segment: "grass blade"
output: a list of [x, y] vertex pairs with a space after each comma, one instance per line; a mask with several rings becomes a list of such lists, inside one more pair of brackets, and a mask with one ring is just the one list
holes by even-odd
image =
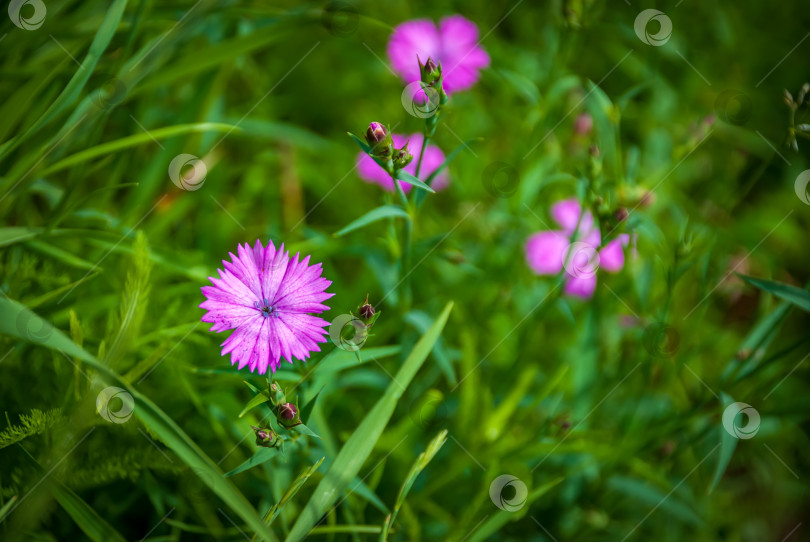
[[351, 232], [362, 228], [377, 221], [390, 217], [401, 217], [410, 220], [410, 215], [398, 205], [385, 205], [374, 209], [352, 222], [334, 234], [334, 237], [339, 237]]
[[392, 415], [399, 399], [429, 354], [440, 335], [448, 319], [453, 306], [452, 302], [447, 305], [426, 334], [418, 341], [384, 394], [366, 416], [340, 451], [299, 517], [287, 538], [288, 542], [300, 540], [306, 536], [319, 520], [345, 491], [370, 454]]

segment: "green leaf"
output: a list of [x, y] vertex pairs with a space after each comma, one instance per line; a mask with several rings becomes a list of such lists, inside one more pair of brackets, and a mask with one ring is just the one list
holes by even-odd
[[18, 227], [4, 227], [0, 229], [0, 247], [9, 245], [30, 239], [37, 236], [42, 230], [38, 228]]
[[391, 417], [401, 396], [426, 359], [440, 335], [448, 319], [453, 306], [452, 302], [447, 304], [428, 332], [422, 336], [408, 356], [384, 394], [366, 416], [342, 448], [319, 484], [306, 506], [302, 511], [287, 538], [287, 542], [298, 541], [304, 538], [320, 519], [345, 491], [369, 456]]
[[258, 393], [249, 401], [237, 417], [241, 418], [249, 411], [258, 406], [269, 401], [268, 397], [262, 393]]
[[395, 176], [399, 181], [407, 182], [418, 188], [420, 188], [431, 193], [436, 193], [431, 187], [420, 180], [416, 177], [408, 173], [402, 169], [401, 169], [396, 172]]
[[[75, 343], [63, 333], [16, 301], [4, 297], [0, 299], [0, 332], [9, 335], [33, 342], [78, 358], [97, 371], [100, 377], [111, 384], [124, 389], [132, 396], [135, 405], [134, 414], [169, 448], [185, 463], [235, 512], [256, 532], [268, 540], [274, 541], [278, 538], [266, 527], [250, 502], [231, 482], [224, 477], [221, 470], [173, 420], [150, 400], [119, 375]], [[25, 333], [26, 328], [18, 323], [39, 320], [41, 324], [36, 335]]]
[[291, 428], [293, 430], [301, 434], [317, 438], [322, 438], [315, 433], [309, 428], [305, 424], [301, 423]]
[[[485, 540], [490, 536], [500, 530], [506, 523], [520, 519], [524, 515], [504, 510], [499, 510], [490, 516], [470, 538], [466, 539], [469, 542], [481, 542]], [[541, 486], [529, 494], [522, 510], [528, 510], [532, 503], [564, 480], [564, 477], [559, 477]]]
[[39, 174], [44, 177], [51, 174], [77, 165], [98, 157], [145, 144], [154, 144], [154, 140], [160, 140], [188, 133], [222, 132], [227, 133], [241, 130], [237, 126], [221, 123], [196, 123], [172, 126], [151, 130], [147, 133], [139, 133], [116, 140], [100, 144], [67, 157], [53, 164]]
[[[280, 513], [284, 506], [288, 502], [294, 497], [307, 481], [317, 470], [326, 457], [321, 457], [321, 459], [301, 473], [287, 490], [279, 502], [270, 508], [264, 518], [265, 522], [269, 527]], [[255, 535], [253, 540], [256, 540]]]
[[[708, 492], [712, 493], [721, 479], [727, 468], [732, 458], [738, 442], [738, 439], [725, 430], [721, 424], [719, 428], [721, 438], [720, 449], [720, 454], [716, 468]], [[734, 402], [733, 398], [725, 393], [720, 392], [723, 409]]]
[[[104, 542], [108, 541], [119, 542], [124, 542], [126, 539], [100, 516], [89, 505], [70, 489], [60, 482], [50, 479], [48, 483], [55, 499], [88, 537], [95, 542]], [[21, 448], [42, 475], [47, 476], [44, 469], [26, 449]], [[0, 513], [0, 518], [4, 514]]]
[[94, 69], [97, 63], [115, 34], [127, 4], [127, 0], [115, 0], [108, 10], [96, 33], [89, 49], [79, 68], [57, 98], [30, 129], [22, 136], [14, 139], [11, 145], [3, 148], [2, 156], [4, 156], [63, 111], [78, 98]]
[[321, 387], [314, 397], [306, 403], [304, 407], [302, 408], [300, 418], [303, 423], [308, 423], [312, 412], [315, 406], [318, 397], [323, 389], [323, 387]]
[[234, 469], [223, 475], [227, 478], [262, 464], [273, 458], [278, 452], [277, 448], [260, 447], [250, 458]]
[[387, 540], [388, 533], [391, 526], [394, 522], [398, 513], [415, 481], [418, 476], [427, 466], [436, 454], [446, 442], [448, 430], [441, 430], [428, 445], [425, 451], [418, 456], [414, 464], [403, 482], [392, 513], [388, 515], [384, 523], [380, 539], [383, 542]]
[[376, 208], [370, 211], [361, 217], [355, 220], [334, 234], [335, 237], [339, 237], [356, 230], [364, 227], [370, 224], [388, 217], [401, 217], [410, 220], [410, 215], [401, 207], [397, 205], [386, 205]]
[[810, 292], [787, 284], [757, 278], [744, 275], [739, 275], [743, 280], [756, 287], [794, 304], [804, 310], [810, 312]]
[[371, 148], [366, 142], [350, 132], [346, 132], [360, 147], [365, 153], [370, 154], [371, 150]]

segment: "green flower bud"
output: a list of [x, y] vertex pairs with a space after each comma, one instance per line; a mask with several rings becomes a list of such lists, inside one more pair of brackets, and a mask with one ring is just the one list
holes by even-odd
[[278, 435], [270, 428], [260, 428], [253, 426], [251, 426], [256, 435], [256, 442], [257, 446], [268, 447], [276, 447], [279, 443]]
[[401, 169], [408, 165], [413, 159], [413, 156], [409, 152], [407, 144], [401, 149], [395, 149], [392, 158], [394, 169], [397, 170]]

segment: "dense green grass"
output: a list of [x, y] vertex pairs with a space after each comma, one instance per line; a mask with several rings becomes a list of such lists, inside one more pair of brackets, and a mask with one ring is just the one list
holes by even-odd
[[[48, 1], [43, 25], [27, 31], [0, 16], [0, 411], [0, 538], [11, 540], [214, 540], [327, 538], [331, 540], [805, 540], [808, 415], [808, 263], [804, 248], [810, 209], [795, 192], [795, 180], [807, 167], [806, 108], [785, 105], [784, 88], [796, 99], [808, 76], [808, 13], [751, 1], [724, 5], [687, 0], [661, 5], [637, 2], [416, 2], [339, 4], [282, 2]], [[219, 354], [222, 338], [200, 322], [201, 288], [235, 245], [260, 238], [312, 256], [332, 282], [327, 321], [354, 310], [368, 296], [381, 315], [357, 354], [328, 344], [307, 363], [284, 364], [275, 379], [306, 409], [305, 424], [319, 436], [284, 430], [284, 453], [257, 447], [251, 425], [262, 425], [270, 411], [261, 396], [268, 379], [234, 368]], [[333, 235], [378, 206], [400, 204], [400, 198], [361, 181], [353, 169], [359, 148], [345, 132], [363, 134], [370, 120], [390, 124], [401, 134], [421, 131], [425, 122], [407, 114], [401, 104], [402, 83], [384, 63], [391, 28], [409, 19], [461, 13], [477, 24], [492, 62], [474, 89], [453, 95], [432, 141], [450, 155], [450, 187], [377, 222]], [[575, 196], [603, 214], [603, 231], [634, 233], [636, 249], [619, 275], [600, 272], [596, 294], [588, 301], [564, 297], [557, 277], [536, 277], [524, 263], [527, 236], [550, 225], [550, 204]], [[723, 429], [722, 412], [735, 401], [750, 404], [762, 419], [755, 437], [739, 440]], [[661, 9], [672, 20], [672, 37], [662, 46], [646, 45], [632, 26], [645, 8]], [[166, 172], [180, 153], [201, 157], [208, 170], [203, 184], [192, 191], [176, 187]], [[494, 479], [509, 474], [527, 487], [526, 502], [515, 511], [499, 510], [489, 492]], [[119, 411], [132, 396], [132, 418], [109, 421], [97, 413], [97, 398], [110, 385], [126, 391], [109, 405]], [[574, 121], [586, 111], [594, 120], [592, 133], [576, 134]], [[624, 223], [612, 218], [622, 208], [630, 211]]]

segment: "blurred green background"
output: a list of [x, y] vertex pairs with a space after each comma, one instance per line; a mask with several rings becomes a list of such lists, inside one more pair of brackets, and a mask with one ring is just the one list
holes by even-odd
[[[808, 454], [808, 270], [805, 243], [810, 208], [797, 194], [794, 181], [807, 166], [806, 105], [795, 103], [808, 75], [810, 14], [797, 5], [676, 1], [363, 2], [341, 3], [171, 1], [45, 2], [48, 11], [40, 27], [26, 31], [2, 16], [0, 107], [0, 411], [0, 537], [9, 540], [249, 540], [263, 521], [280, 540], [301, 538], [293, 528], [349, 437], [370, 447], [309, 534], [311, 539], [378, 540], [389, 512], [398, 509], [388, 540], [806, 540]], [[261, 409], [242, 410], [266, 378], [232, 369], [202, 317], [200, 288], [236, 245], [259, 238], [311, 256], [332, 282], [327, 321], [356, 309], [368, 293], [382, 313], [358, 357], [328, 344], [306, 364], [283, 365], [277, 380], [308, 402], [322, 388], [309, 424], [322, 438], [299, 438], [280, 456], [225, 479], [221, 477], [257, 453], [250, 425], [261, 423]], [[397, 134], [420, 132], [424, 122], [404, 112], [401, 81], [386, 66], [386, 45], [393, 27], [412, 18], [438, 19], [457, 12], [476, 23], [492, 63], [473, 89], [453, 95], [433, 141], [447, 154], [460, 147], [449, 167], [450, 188], [427, 197], [414, 222], [413, 270], [402, 270], [400, 223], [389, 219], [336, 238], [334, 232], [395, 197], [359, 179], [354, 167], [358, 149], [345, 132], [363, 133], [370, 120], [395, 125]], [[589, 301], [561, 297], [555, 278], [534, 276], [524, 262], [526, 238], [550, 224], [549, 205], [572, 196], [595, 202], [608, 213], [631, 210], [620, 231], [635, 233], [637, 246], [621, 274], [600, 274], [596, 295]], [[394, 375], [449, 301], [455, 302], [446, 325], [414, 380], [401, 390]], [[134, 391], [134, 415], [124, 423], [111, 423], [95, 412], [98, 393], [111, 384]], [[636, 16], [650, 7], [663, 11], [673, 24], [671, 38], [661, 46], [646, 45], [634, 31]], [[748, 403], [762, 416], [758, 433], [748, 440], [723, 430], [722, 413], [733, 402]], [[181, 190], [168, 176], [169, 163], [181, 153], [202, 158], [208, 174], [197, 190]], [[516, 478], [529, 492], [516, 511], [503, 510], [489, 491], [502, 474]], [[381, 396], [396, 407], [378, 441], [361, 423]], [[585, 112], [595, 121], [591, 133], [575, 134], [574, 121]], [[423, 467], [403, 501], [397, 498], [415, 463]], [[735, 272], [797, 287], [746, 284]], [[418, 459], [432, 441], [444, 444], [429, 462]], [[515, 501], [514, 483], [501, 496]], [[20, 7], [30, 20], [38, 7]]]

